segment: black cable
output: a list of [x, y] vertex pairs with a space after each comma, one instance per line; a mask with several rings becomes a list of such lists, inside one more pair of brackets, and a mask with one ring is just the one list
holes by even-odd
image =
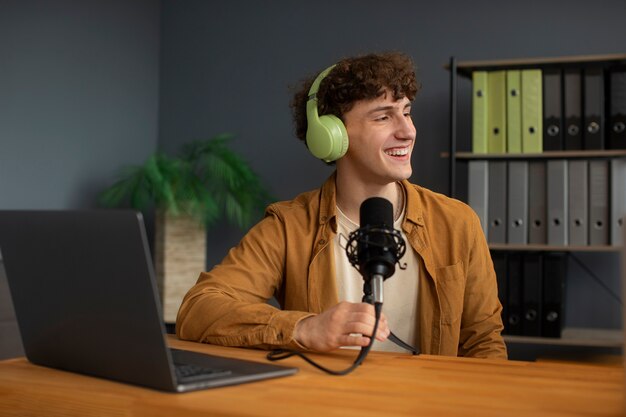
[[340, 371], [336, 371], [325, 367], [317, 363], [301, 352], [289, 349], [278, 349], [270, 351], [267, 355], [267, 359], [271, 361], [279, 361], [294, 356], [298, 356], [313, 366], [329, 374], [339, 376], [347, 375], [359, 366], [360, 366], [367, 356], [374, 342], [380, 319], [382, 310], [382, 303], [374, 303], [375, 313], [375, 323], [372, 334], [370, 337], [370, 342], [367, 346], [362, 348], [354, 362], [350, 367]]
[[402, 340], [398, 337], [392, 332], [390, 332], [388, 339], [400, 347], [411, 352], [413, 356], [414, 355], [418, 355], [420, 353], [419, 349], [418, 349], [407, 343]]

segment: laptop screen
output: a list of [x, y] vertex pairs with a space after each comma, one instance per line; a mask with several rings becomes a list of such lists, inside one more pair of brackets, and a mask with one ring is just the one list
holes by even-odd
[[[0, 247], [26, 356], [32, 363], [172, 391], [188, 389], [175, 381], [172, 357], [167, 345], [160, 303], [141, 213], [123, 210], [94, 210], [90, 211], [0, 211]], [[223, 385], [295, 373], [295, 368], [256, 363], [252, 366], [241, 366], [230, 361], [228, 365], [238, 365], [229, 380], [223, 380]], [[202, 386], [196, 384], [192, 389], [218, 385], [214, 380]]]

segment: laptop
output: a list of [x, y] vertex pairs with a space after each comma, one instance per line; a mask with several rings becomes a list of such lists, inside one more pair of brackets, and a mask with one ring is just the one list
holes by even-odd
[[290, 375], [298, 372], [296, 368], [222, 357], [168, 348], [157, 287], [143, 220], [140, 213], [127, 210], [45, 211], [0, 211], [0, 253], [3, 260], [26, 357], [35, 364], [171, 392], [183, 392], [243, 383]]

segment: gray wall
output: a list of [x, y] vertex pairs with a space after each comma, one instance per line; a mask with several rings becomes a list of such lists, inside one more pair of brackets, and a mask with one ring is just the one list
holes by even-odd
[[[0, 209], [55, 209], [95, 207], [97, 193], [111, 183], [121, 166], [138, 163], [156, 149], [158, 124], [159, 30], [160, 3], [156, 1], [95, 0], [13, 1], [0, 0]], [[0, 261], [0, 358], [19, 353], [20, 345], [2, 266]]]
[[158, 94], [159, 4], [154, 1], [58, 0], [52, 1], [5, 1], [0, 1], [0, 208], [61, 208], [94, 206], [96, 194], [109, 183], [119, 166], [141, 161], [157, 147]]

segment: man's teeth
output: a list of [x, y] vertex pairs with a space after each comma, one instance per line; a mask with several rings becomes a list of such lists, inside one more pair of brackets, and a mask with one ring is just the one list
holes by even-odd
[[385, 151], [386, 154], [393, 156], [403, 156], [408, 154], [408, 148], [404, 148], [400, 149], [393, 149]]

